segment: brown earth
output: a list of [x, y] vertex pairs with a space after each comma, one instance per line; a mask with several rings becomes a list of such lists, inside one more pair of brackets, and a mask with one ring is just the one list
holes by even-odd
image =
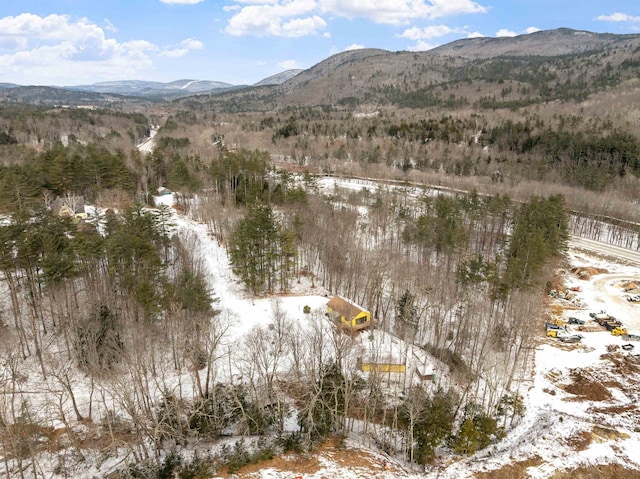
[[523, 479], [529, 477], [526, 473], [526, 469], [530, 467], [541, 465], [543, 462], [541, 458], [537, 456], [526, 460], [503, 466], [502, 468], [487, 472], [478, 472], [474, 474], [476, 479]]
[[600, 401], [610, 400], [612, 397], [608, 389], [599, 382], [590, 377], [587, 372], [577, 369], [571, 370], [572, 383], [563, 387], [565, 391], [578, 397], [579, 400]]
[[550, 478], [552, 479], [640, 479], [640, 471], [627, 469], [620, 465], [616, 464], [603, 465], [577, 468], [572, 470], [558, 471]]
[[590, 446], [593, 441], [593, 435], [588, 431], [582, 431], [568, 438], [567, 443], [576, 451], [584, 451]]
[[266, 469], [274, 469], [281, 472], [288, 473], [293, 477], [315, 474], [325, 468], [327, 462], [333, 463], [337, 467], [357, 472], [359, 476], [374, 479], [388, 477], [387, 472], [391, 472], [395, 477], [402, 474], [402, 469], [392, 463], [388, 463], [386, 471], [382, 458], [362, 449], [345, 446], [339, 437], [331, 437], [311, 453], [299, 454], [287, 454], [275, 457], [270, 460], [246, 466], [233, 474], [229, 474], [225, 467], [217, 472], [215, 476], [227, 479], [233, 477], [239, 479], [251, 479], [259, 477], [260, 471]]
[[577, 267], [571, 269], [571, 272], [577, 275], [578, 278], [584, 280], [590, 280], [592, 276], [600, 274], [608, 274], [609, 272], [607, 269], [590, 267]]

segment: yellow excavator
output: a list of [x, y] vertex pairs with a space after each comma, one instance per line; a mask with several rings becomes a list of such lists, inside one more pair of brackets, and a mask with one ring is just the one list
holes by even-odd
[[619, 326], [611, 330], [611, 334], [615, 336], [619, 336], [628, 335], [628, 333], [627, 329]]

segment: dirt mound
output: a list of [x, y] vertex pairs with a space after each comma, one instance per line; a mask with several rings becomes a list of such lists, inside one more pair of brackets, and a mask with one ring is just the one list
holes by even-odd
[[[365, 477], [373, 479], [380, 479], [391, 476], [396, 477], [401, 476], [403, 471], [399, 466], [391, 462], [387, 463], [386, 470], [383, 458], [363, 449], [351, 446], [346, 446], [339, 437], [335, 436], [330, 438], [311, 453], [301, 454], [287, 454], [254, 464], [243, 467], [234, 474], [230, 474], [224, 469], [217, 472], [217, 476], [226, 479], [233, 477], [239, 479], [253, 479], [259, 476], [260, 471], [267, 469], [272, 469], [277, 472], [290, 474], [292, 478], [298, 476], [306, 477], [323, 473], [322, 477], [330, 478], [337, 477]], [[335, 477], [331, 471], [336, 471]]]
[[593, 440], [592, 434], [588, 431], [582, 431], [568, 438], [567, 443], [576, 451], [583, 451], [587, 449], [591, 444]]
[[530, 477], [526, 474], [526, 470], [530, 467], [540, 466], [543, 462], [539, 456], [534, 457], [523, 461], [513, 463], [492, 471], [484, 472], [476, 472], [474, 475], [476, 479], [502, 479], [523, 478]]
[[572, 470], [558, 471], [550, 478], [552, 479], [640, 479], [640, 471], [628, 469], [618, 464], [608, 464], [606, 465], [601, 465], [585, 467], [580, 467]]
[[587, 280], [591, 279], [592, 276], [600, 274], [608, 274], [609, 272], [607, 269], [590, 267], [577, 267], [571, 269], [571, 272], [577, 275], [579, 279]]
[[601, 401], [610, 400], [612, 397], [608, 389], [598, 381], [591, 378], [583, 371], [574, 368], [571, 372], [572, 383], [562, 388], [569, 393], [578, 396], [580, 400], [595, 401]]
[[[615, 377], [625, 377], [631, 380], [632, 376], [640, 373], [640, 366], [630, 356], [621, 354], [616, 345], [612, 345], [617, 348], [611, 351], [607, 347], [608, 353], [602, 355], [601, 358], [607, 360], [611, 363], [613, 372]], [[633, 378], [633, 379], [637, 380], [637, 378]]]

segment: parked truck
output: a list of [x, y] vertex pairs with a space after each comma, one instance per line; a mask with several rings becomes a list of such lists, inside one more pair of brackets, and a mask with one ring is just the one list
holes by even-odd
[[593, 312], [589, 313], [589, 316], [598, 322], [602, 320], [609, 320], [607, 319], [615, 320], [615, 318], [604, 311], [602, 309], [600, 312], [596, 313]]

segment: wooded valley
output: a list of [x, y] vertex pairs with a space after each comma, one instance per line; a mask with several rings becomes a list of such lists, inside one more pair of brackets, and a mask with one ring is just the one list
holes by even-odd
[[[357, 435], [410, 467], [432, 465], [443, 455], [470, 455], [502, 439], [523, 415], [522, 389], [531, 367], [531, 353], [555, 270], [562, 267], [570, 234], [592, 237], [606, 223], [612, 243], [640, 248], [640, 144], [634, 80], [640, 66], [634, 35], [625, 44], [567, 56], [474, 59], [439, 57], [410, 59], [424, 78], [393, 79], [366, 92], [354, 85], [352, 95], [314, 104], [281, 104], [280, 88], [291, 88], [295, 99], [302, 82], [163, 102], [126, 100], [126, 107], [79, 109], [10, 102], [0, 104], [0, 268], [5, 301], [0, 303], [0, 435], [5, 477], [40, 477], [51, 461], [58, 476], [73, 478], [83, 457], [95, 465], [104, 461], [111, 477], [206, 477], [289, 451], [310, 451], [329, 435]], [[224, 251], [245, 302], [288, 296], [303, 286], [307, 294], [342, 296], [366, 307], [376, 319], [378, 330], [427, 355], [438, 368], [431, 381], [418, 383], [406, 378], [391, 387], [388, 373], [364, 373], [356, 367], [354, 338], [329, 323], [322, 308], [307, 308], [295, 318], [274, 300], [267, 327], [257, 323], [242, 336], [232, 335], [234, 324], [254, 321], [222, 304], [205, 263], [209, 252], [194, 227], [206, 227], [206, 237]], [[371, 55], [342, 66], [383, 78], [392, 63]], [[53, 214], [57, 199], [86, 204], [85, 216]], [[154, 203], [162, 188], [173, 194], [174, 207]], [[153, 132], [154, 149], [148, 155], [136, 147]], [[362, 188], [346, 188], [340, 178], [361, 178]], [[359, 340], [374, 342], [373, 332], [363, 331]], [[333, 71], [341, 82], [345, 72], [338, 67]]]

